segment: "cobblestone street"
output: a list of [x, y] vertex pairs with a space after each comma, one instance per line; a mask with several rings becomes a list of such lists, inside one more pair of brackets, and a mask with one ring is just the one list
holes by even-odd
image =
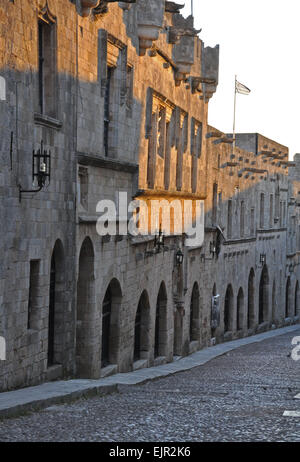
[[292, 333], [242, 347], [226, 354], [190, 371], [178, 374], [134, 387], [122, 387], [121, 392], [102, 397], [80, 400], [70, 405], [52, 406], [40, 412], [15, 419], [4, 420], [0, 424], [0, 441], [98, 441], [102, 442], [149, 441], [165, 442], [172, 441], [288, 441], [293, 442], [300, 441], [300, 417], [283, 417], [285, 411], [300, 411], [300, 400], [294, 398], [300, 391], [300, 362], [293, 361], [290, 356], [292, 348], [291, 343], [293, 337], [300, 335], [300, 330]]

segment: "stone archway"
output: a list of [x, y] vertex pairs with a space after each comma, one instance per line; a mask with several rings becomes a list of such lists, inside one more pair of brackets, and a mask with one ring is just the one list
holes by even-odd
[[105, 367], [111, 364], [118, 364], [119, 352], [120, 330], [120, 326], [119, 319], [122, 300], [122, 293], [120, 284], [118, 280], [114, 278], [111, 281], [106, 290], [102, 305], [102, 325], [101, 334], [102, 338], [101, 345], [101, 368]]
[[63, 245], [60, 240], [57, 240], [52, 253], [50, 269], [49, 301], [48, 322], [48, 349], [47, 366], [50, 367], [56, 364], [63, 364], [64, 346], [64, 317], [66, 301], [65, 302], [66, 292], [65, 267], [65, 261]]
[[162, 282], [159, 291], [157, 298], [156, 311], [155, 324], [154, 347], [154, 357], [156, 358], [162, 356], [166, 356], [167, 352], [167, 294], [165, 284], [166, 283]]
[[254, 297], [255, 287], [254, 289], [255, 274], [253, 268], [252, 268], [249, 275], [248, 282], [248, 295], [247, 316], [247, 326], [249, 330], [255, 326], [255, 308]]
[[94, 251], [92, 241], [87, 237], [82, 244], [79, 256], [79, 268], [77, 286], [77, 299], [76, 322], [76, 373], [77, 377], [86, 378], [93, 378], [98, 376], [93, 359], [95, 355], [94, 335], [96, 311], [95, 294], [94, 265]]
[[234, 306], [233, 290], [231, 284], [229, 284], [227, 288], [225, 296], [224, 309], [224, 333], [229, 332], [233, 330], [233, 304]]
[[238, 293], [237, 300], [237, 330], [240, 331], [243, 329], [244, 319], [244, 295], [243, 290], [244, 289], [240, 288]]
[[259, 324], [262, 324], [268, 320], [269, 300], [269, 279], [268, 270], [266, 265], [264, 265], [261, 276], [259, 288]]
[[148, 294], [146, 290], [144, 290], [139, 300], [135, 318], [134, 339], [133, 346], [134, 344], [134, 361], [137, 361], [141, 359], [148, 359], [150, 350], [150, 306]]
[[291, 311], [291, 303], [290, 296], [291, 282], [290, 277], [288, 277], [286, 285], [285, 300], [285, 318], [286, 318], [290, 317]]
[[275, 323], [277, 321], [276, 304], [276, 282], [274, 278], [274, 280], [272, 290], [272, 323]]
[[299, 295], [300, 295], [299, 290], [299, 285], [298, 281], [296, 282], [295, 293], [294, 311], [294, 315], [296, 316], [300, 316], [300, 312]]
[[200, 339], [200, 296], [199, 287], [197, 282], [195, 282], [192, 293], [190, 305], [190, 323], [189, 328], [190, 338], [190, 342], [195, 341], [199, 341]]

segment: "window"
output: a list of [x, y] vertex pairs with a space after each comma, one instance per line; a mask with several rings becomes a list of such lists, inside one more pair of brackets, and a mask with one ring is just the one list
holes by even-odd
[[202, 123], [199, 123], [198, 129], [197, 132], [197, 157], [200, 158], [202, 153]]
[[40, 19], [38, 23], [38, 107], [39, 113], [54, 117], [56, 116], [56, 87], [57, 89], [56, 80], [56, 28], [54, 23], [49, 20]]
[[255, 232], [255, 209], [253, 208], [251, 208], [250, 219], [250, 232], [251, 236], [254, 236]]
[[158, 119], [158, 139], [157, 143], [158, 147], [158, 153], [160, 157], [164, 158], [165, 156], [166, 136], [166, 110], [163, 106], [159, 108]]
[[88, 169], [84, 167], [79, 167], [78, 172], [78, 204], [82, 206], [83, 208], [88, 209]]
[[107, 76], [105, 92], [104, 99], [104, 130], [103, 139], [105, 156], [107, 157], [109, 154], [109, 133], [110, 119], [111, 85], [112, 78], [114, 70], [115, 69], [109, 66], [107, 68]]
[[273, 227], [274, 217], [274, 213], [273, 209], [274, 205], [273, 206], [274, 200], [272, 193], [270, 196], [270, 220], [269, 224], [271, 229]]
[[213, 194], [212, 211], [212, 225], [216, 225], [217, 219], [217, 214], [218, 196], [218, 186], [219, 185], [215, 184], [213, 186]]
[[264, 195], [263, 192], [260, 196], [260, 228], [263, 229], [264, 227], [264, 212], [265, 214], [264, 209]]
[[27, 329], [31, 329], [35, 328], [37, 322], [36, 315], [38, 306], [39, 294], [38, 290], [39, 284], [39, 270], [40, 260], [31, 260], [30, 263], [29, 287], [28, 304], [28, 308]]
[[133, 94], [133, 67], [127, 65], [126, 80], [126, 112], [128, 117], [132, 117]]
[[227, 237], [230, 238], [232, 237], [232, 200], [229, 200], [228, 203], [228, 207], [227, 224]]
[[244, 201], [241, 201], [240, 212], [240, 237], [244, 237], [244, 230], [245, 212], [245, 205]]

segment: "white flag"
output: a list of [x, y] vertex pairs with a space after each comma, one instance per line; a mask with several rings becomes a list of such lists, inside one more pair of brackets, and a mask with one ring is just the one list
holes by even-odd
[[241, 83], [236, 80], [236, 93], [237, 93], [241, 94], [246, 95], [250, 94], [251, 90], [247, 87]]

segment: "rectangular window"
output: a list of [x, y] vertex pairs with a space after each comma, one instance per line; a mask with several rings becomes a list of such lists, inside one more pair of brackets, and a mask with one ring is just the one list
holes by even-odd
[[38, 94], [39, 113], [55, 117], [56, 117], [56, 87], [57, 89], [56, 80], [56, 29], [55, 24], [41, 20], [38, 23], [38, 85], [39, 89]]
[[254, 236], [255, 234], [255, 209], [253, 208], [251, 208], [250, 221], [251, 221], [250, 224], [250, 232], [251, 236]]
[[232, 237], [232, 200], [229, 200], [228, 202], [228, 206], [227, 223], [227, 237], [230, 238]]
[[219, 185], [215, 184], [213, 186], [213, 193], [212, 210], [212, 225], [216, 225], [217, 219], [217, 214], [218, 196], [218, 186]]
[[88, 169], [84, 167], [79, 167], [78, 172], [78, 202], [80, 206], [87, 210], [88, 208]]
[[260, 196], [260, 228], [263, 229], [264, 227], [264, 216], [265, 212], [264, 207], [264, 195], [263, 192]]
[[273, 228], [274, 216], [273, 207], [274, 207], [273, 203], [274, 201], [272, 193], [270, 196], [270, 224], [269, 222], [270, 228]]
[[197, 136], [197, 157], [200, 158], [202, 153], [202, 123], [200, 123], [198, 127]]
[[28, 302], [28, 306], [27, 329], [31, 329], [35, 328], [37, 319], [36, 318], [38, 305], [39, 295], [38, 289], [39, 285], [39, 272], [40, 260], [31, 260], [30, 263], [29, 287]]
[[245, 205], [244, 201], [241, 202], [240, 215], [240, 237], [244, 237], [244, 229], [245, 211]]
[[104, 100], [104, 130], [103, 139], [105, 156], [107, 157], [109, 154], [109, 137], [110, 115], [111, 93], [111, 83], [113, 75], [114, 68], [113, 68], [109, 66], [107, 68], [107, 75], [105, 91]]
[[133, 76], [134, 72], [133, 71], [133, 67], [127, 65], [126, 82], [126, 112], [128, 117], [132, 117], [133, 93]]

